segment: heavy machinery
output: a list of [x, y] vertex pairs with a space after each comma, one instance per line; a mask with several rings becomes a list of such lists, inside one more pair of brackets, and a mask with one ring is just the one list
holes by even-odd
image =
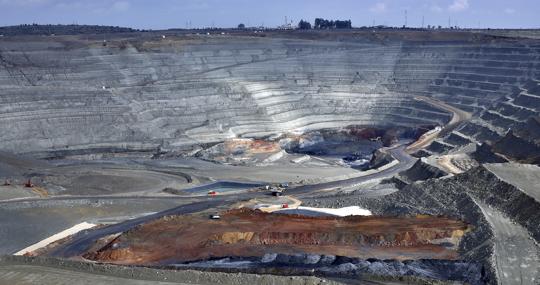
[[282, 188], [272, 188], [271, 191], [272, 195], [275, 196], [282, 196], [284, 191]]
[[286, 183], [282, 183], [275, 185], [270, 186], [268, 185], [267, 184], [266, 188], [268, 191], [269, 189], [273, 196], [282, 196], [285, 191], [289, 186], [289, 183], [285, 182]]
[[31, 178], [30, 178], [25, 182], [24, 187], [31, 188], [35, 186], [31, 181]]

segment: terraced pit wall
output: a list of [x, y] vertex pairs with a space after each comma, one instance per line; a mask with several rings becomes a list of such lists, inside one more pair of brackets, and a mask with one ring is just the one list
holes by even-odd
[[[421, 95], [437, 98], [467, 111], [479, 112], [519, 90], [518, 86], [537, 75], [540, 45], [535, 41], [519, 42], [510, 40], [472, 41], [467, 38], [431, 41], [384, 40], [374, 41], [357, 36], [340, 41], [289, 39], [275, 37], [221, 36], [190, 36], [161, 38], [156, 35], [146, 40], [134, 38], [110, 38], [105, 47], [98, 41], [88, 41], [81, 37], [4, 37], [0, 43], [0, 148], [8, 151], [48, 155], [52, 152], [163, 150], [182, 150], [197, 144], [218, 142], [234, 136], [260, 136], [300, 128], [338, 127], [353, 124], [372, 126], [410, 126], [443, 124], [450, 120], [450, 115], [423, 102], [412, 100], [412, 96]], [[540, 106], [540, 99], [533, 97], [533, 103]]]

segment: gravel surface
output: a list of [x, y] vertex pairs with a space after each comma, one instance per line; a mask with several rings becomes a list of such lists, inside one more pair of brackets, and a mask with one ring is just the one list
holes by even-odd
[[254, 284], [269, 285], [309, 285], [326, 284], [333, 285], [342, 283], [311, 276], [284, 276], [235, 273], [204, 272], [191, 270], [165, 270], [150, 268], [115, 266], [46, 258], [35, 258], [4, 256], [0, 258], [0, 284], [38, 284], [42, 285], [65, 284], [93, 284], [97, 285], [106, 284], [191, 284], [202, 285], [225, 284], [250, 285]]

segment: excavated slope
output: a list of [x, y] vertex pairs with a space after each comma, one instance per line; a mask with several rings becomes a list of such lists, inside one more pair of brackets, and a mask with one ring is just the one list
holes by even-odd
[[[175, 37], [163, 39], [157, 36], [146, 39], [110, 39], [106, 45], [76, 37], [5, 37], [0, 42], [0, 149], [19, 153], [32, 152], [69, 151], [84, 149], [117, 150], [181, 149], [194, 144], [217, 142], [233, 136], [258, 136], [300, 128], [334, 127], [355, 124], [374, 126], [413, 126], [431, 124], [443, 124], [450, 119], [450, 115], [412, 97], [417, 95], [432, 96], [467, 111], [482, 112], [483, 117], [461, 132], [480, 138], [493, 135], [503, 136], [502, 127], [521, 121], [538, 111], [539, 97], [518, 89], [537, 75], [540, 53], [540, 44], [533, 41], [494, 40], [490, 42], [458, 41], [422, 41], [388, 40], [378, 42], [360, 38], [338, 41], [289, 39], [272, 37], [209, 36]], [[487, 109], [498, 101], [505, 109]]]
[[394, 259], [455, 259], [459, 258], [456, 252], [461, 238], [469, 229], [468, 225], [460, 221], [439, 217], [424, 216], [403, 218], [381, 217], [348, 217], [344, 218], [326, 217], [312, 217], [266, 213], [245, 209], [227, 211], [219, 220], [188, 216], [178, 216], [168, 217], [148, 223], [124, 233], [110, 241], [106, 240], [100, 241], [84, 256], [90, 259], [121, 264], [149, 264], [203, 260], [230, 256], [243, 257], [261, 257], [266, 254], [273, 253], [287, 254], [294, 253], [302, 253], [336, 255], [365, 258]]

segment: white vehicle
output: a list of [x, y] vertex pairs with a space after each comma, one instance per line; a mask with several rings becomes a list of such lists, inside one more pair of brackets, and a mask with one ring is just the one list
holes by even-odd
[[275, 196], [282, 196], [283, 194], [283, 189], [279, 188], [272, 188], [271, 191], [272, 195]]
[[217, 214], [213, 214], [215, 215], [211, 215], [210, 218], [211, 219], [218, 220], [216, 219], [221, 219], [221, 216]]

